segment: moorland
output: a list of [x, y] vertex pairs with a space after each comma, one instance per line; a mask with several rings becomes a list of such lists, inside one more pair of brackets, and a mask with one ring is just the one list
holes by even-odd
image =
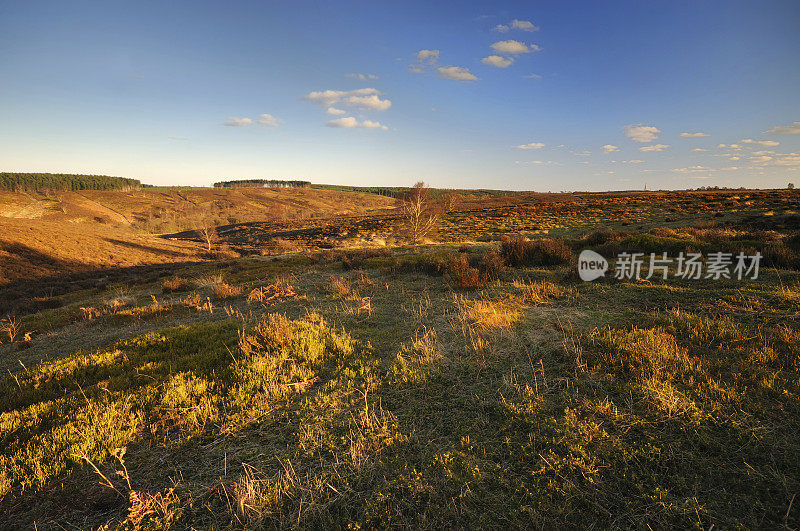
[[[153, 529], [298, 527], [797, 528], [800, 524], [800, 298], [800, 193], [790, 190], [724, 190], [550, 194], [469, 192], [433, 194], [426, 205], [439, 219], [422, 237], [410, 238], [402, 196], [330, 188], [135, 188], [122, 190], [1, 191], [0, 196], [0, 492], [0, 527]], [[589, 248], [611, 259], [620, 253], [741, 252], [763, 256], [757, 279], [604, 278], [583, 283], [576, 274], [577, 254]]]

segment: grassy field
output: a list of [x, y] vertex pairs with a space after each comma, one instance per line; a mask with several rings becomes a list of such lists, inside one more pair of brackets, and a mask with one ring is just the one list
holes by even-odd
[[[185, 261], [114, 271], [102, 268], [61, 282], [48, 293], [12, 286], [20, 301], [0, 340], [0, 474], [0, 527], [49, 529], [96, 528], [145, 529], [303, 527], [678, 528], [798, 528], [800, 524], [800, 262], [800, 194], [783, 190], [636, 194], [517, 195], [466, 199], [446, 215], [436, 240], [415, 247], [392, 240], [397, 214], [327, 218], [288, 226], [278, 222], [233, 225], [222, 241], [238, 254], [226, 259]], [[761, 252], [764, 258], [757, 280], [578, 280], [574, 267], [578, 252], [589, 247], [610, 258], [621, 252]], [[191, 234], [178, 244], [194, 245]]]

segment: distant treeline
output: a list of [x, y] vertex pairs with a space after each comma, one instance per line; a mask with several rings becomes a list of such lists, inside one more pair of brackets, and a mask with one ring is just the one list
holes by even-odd
[[[408, 187], [366, 187], [343, 185], [312, 184], [312, 188], [349, 192], [367, 193], [396, 198], [402, 198], [411, 189]], [[518, 192], [500, 190], [478, 189], [473, 190], [463, 189], [443, 189], [431, 188], [429, 192], [432, 199], [436, 200], [446, 196], [450, 193], [457, 193], [466, 196], [474, 196], [478, 197], [514, 194]]]
[[64, 191], [87, 190], [115, 190], [141, 188], [141, 182], [136, 179], [98, 175], [64, 174], [38, 173], [20, 173], [2, 172], [0, 176], [0, 189], [12, 191], [41, 191], [45, 190]]
[[214, 187], [221, 188], [231, 188], [254, 187], [263, 188], [261, 187], [282, 188], [303, 188], [310, 187], [311, 183], [308, 181], [295, 180], [253, 179], [248, 179], [246, 180], [234, 180], [217, 182], [213, 184]]

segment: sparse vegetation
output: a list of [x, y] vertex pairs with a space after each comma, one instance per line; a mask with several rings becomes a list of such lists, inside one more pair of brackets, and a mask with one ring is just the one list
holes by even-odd
[[[798, 221], [784, 211], [800, 207], [793, 191], [695, 192], [663, 194], [664, 202], [612, 194], [570, 198], [510, 196], [465, 197], [442, 218], [439, 244], [386, 244], [402, 214], [307, 221], [297, 227], [240, 225], [219, 235], [221, 242], [244, 256], [208, 259], [172, 256], [172, 264], [81, 271], [80, 275], [1, 286], [2, 303], [15, 302], [14, 335], [0, 328], [0, 521], [27, 528], [114, 528], [118, 529], [407, 527], [416, 528], [797, 528], [800, 524], [800, 363]], [[585, 247], [604, 253], [703, 250], [762, 252], [764, 259], [758, 280], [576, 281], [571, 261]], [[205, 248], [194, 233], [185, 237], [202, 252]], [[610, 218], [630, 219], [625, 227]]]

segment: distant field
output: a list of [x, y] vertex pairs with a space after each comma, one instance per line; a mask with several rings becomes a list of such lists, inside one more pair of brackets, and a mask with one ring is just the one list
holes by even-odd
[[[46, 208], [49, 198], [1, 195], [0, 208], [30, 217], [0, 218], [4, 264], [16, 259], [16, 276], [0, 287], [0, 318], [13, 309], [0, 334], [0, 444], [0, 520], [25, 528], [388, 528], [745, 528], [796, 529], [800, 524], [800, 240], [800, 193], [788, 190], [574, 194], [517, 194], [464, 197], [445, 212], [438, 232], [418, 246], [400, 238], [403, 219], [391, 198], [333, 190], [193, 190], [87, 194], [54, 198], [64, 209]], [[621, 252], [762, 254], [758, 279], [675, 279], [614, 279], [581, 282], [576, 275], [577, 254], [590, 248], [613, 260]], [[193, 212], [191, 205], [218, 206], [219, 238], [210, 256], [197, 229], [154, 231]], [[116, 264], [94, 243], [112, 239], [126, 261]], [[104, 209], [111, 221], [101, 222], [81, 213], [95, 203]], [[286, 217], [274, 216], [276, 204], [285, 206]], [[37, 279], [24, 274], [35, 262]]]

